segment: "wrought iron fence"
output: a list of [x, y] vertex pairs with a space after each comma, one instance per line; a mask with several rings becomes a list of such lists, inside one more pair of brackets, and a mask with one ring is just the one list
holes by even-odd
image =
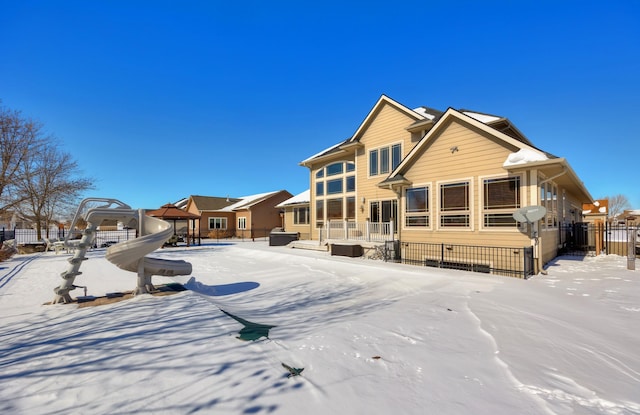
[[621, 223], [603, 223], [583, 223], [563, 224], [559, 226], [560, 255], [613, 254], [627, 256], [629, 252], [629, 243], [634, 244], [631, 248], [633, 254], [640, 254], [640, 223], [633, 222]]
[[204, 237], [218, 241], [222, 239], [239, 239], [243, 241], [246, 240], [269, 240], [269, 235], [272, 229], [262, 228], [245, 229], [229, 228], [224, 229], [213, 229], [208, 231]]
[[516, 248], [502, 247], [459, 245], [441, 243], [429, 243], [390, 241], [385, 243], [385, 260], [399, 262], [407, 264], [441, 268], [462, 270], [499, 275], [523, 278], [527, 278], [534, 274], [534, 268], [533, 247], [527, 247]]
[[0, 231], [0, 243], [5, 241], [15, 239], [15, 231], [13, 230], [7, 230], [4, 228], [3, 227]]

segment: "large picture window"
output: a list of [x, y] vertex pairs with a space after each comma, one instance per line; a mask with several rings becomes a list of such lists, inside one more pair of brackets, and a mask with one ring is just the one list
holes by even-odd
[[355, 163], [351, 161], [341, 161], [332, 163], [327, 165], [316, 173], [316, 210], [315, 214], [316, 220], [316, 227], [320, 227], [324, 226], [325, 221], [335, 220], [355, 219], [355, 194], [356, 188], [355, 167]]
[[466, 228], [470, 227], [470, 186], [469, 182], [461, 182], [457, 183], [440, 184], [440, 227], [449, 227]]
[[483, 179], [483, 222], [485, 227], [514, 227], [518, 224], [513, 217], [514, 210], [520, 207], [520, 176], [511, 177]]
[[209, 220], [209, 229], [227, 229], [227, 218], [223, 217], [210, 217]]
[[424, 186], [425, 187], [418, 187], [406, 189], [405, 194], [405, 227], [427, 227], [430, 225], [429, 220], [429, 194], [428, 187]]

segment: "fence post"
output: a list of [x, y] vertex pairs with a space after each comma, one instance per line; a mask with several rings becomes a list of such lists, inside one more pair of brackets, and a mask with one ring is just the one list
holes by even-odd
[[365, 225], [366, 226], [365, 233], [365, 237], [367, 242], [370, 241], [370, 224], [369, 219], [367, 219]]
[[627, 270], [635, 270], [635, 253], [636, 231], [635, 226], [630, 226], [631, 222], [630, 220], [626, 220], [627, 242]]
[[389, 228], [390, 235], [390, 239], [388, 239], [394, 241], [394, 232], [395, 234], [394, 225], [394, 221], [392, 218], [389, 223], [390, 229]]
[[348, 221], [345, 219], [344, 218], [343, 224], [344, 238], [342, 239], [347, 240], [349, 239], [348, 230]]

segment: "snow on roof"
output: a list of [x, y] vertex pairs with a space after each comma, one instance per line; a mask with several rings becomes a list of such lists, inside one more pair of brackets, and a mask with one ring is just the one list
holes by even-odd
[[301, 164], [305, 163], [318, 157], [330, 151], [343, 144], [345, 142], [343, 141], [339, 143], [338, 143], [315, 154], [302, 161]]
[[427, 112], [430, 110], [425, 107], [421, 106], [423, 107], [414, 108], [413, 111], [422, 116], [430, 120], [433, 120], [436, 116], [436, 114], [431, 114], [433, 113]]
[[534, 151], [530, 149], [522, 148], [518, 152], [509, 154], [509, 155], [503, 164], [503, 167], [529, 163], [531, 162], [538, 161], [548, 160], [547, 156], [541, 153]]
[[481, 122], [486, 124], [487, 123], [493, 122], [501, 119], [501, 117], [485, 114], [469, 111], [462, 111], [465, 115], [469, 116]]
[[296, 204], [309, 203], [310, 201], [310, 189], [308, 189], [284, 201], [277, 205], [275, 206], [278, 207], [284, 207], [290, 205]]
[[242, 208], [247, 208], [273, 194], [277, 193], [277, 191], [272, 191], [274, 192], [269, 192], [252, 195], [248, 196], [240, 197], [241, 200], [235, 203], [220, 209], [220, 211], [225, 211], [230, 212]]

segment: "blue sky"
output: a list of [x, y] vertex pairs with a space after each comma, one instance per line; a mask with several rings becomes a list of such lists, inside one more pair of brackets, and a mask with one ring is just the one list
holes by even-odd
[[309, 188], [309, 171], [298, 162], [352, 135], [382, 93], [411, 108], [424, 105], [443, 110], [450, 107], [501, 115], [510, 119], [537, 147], [568, 160], [594, 198], [619, 194], [627, 196], [634, 208], [640, 208], [639, 167], [640, 157], [640, 118], [637, 114], [640, 85], [640, 2], [632, 1], [472, 1], [324, 2], [120, 1], [0, 1], [0, 99], [3, 105], [40, 121], [77, 160], [84, 175], [95, 179], [96, 189], [85, 196], [117, 198], [133, 207], [154, 208], [192, 194], [235, 197], [283, 189], [295, 194]]

